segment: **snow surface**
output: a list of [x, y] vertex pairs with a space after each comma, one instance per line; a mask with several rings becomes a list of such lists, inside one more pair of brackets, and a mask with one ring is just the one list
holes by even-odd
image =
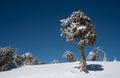
[[30, 66], [26, 66], [19, 68], [8, 71], [2, 72], [0, 72], [0, 78], [120, 78], [120, 62], [116, 61], [118, 62], [98, 62], [88, 61], [87, 63], [88, 67], [87, 65], [89, 71], [90, 72], [86, 74], [86, 73], [80, 71], [79, 68], [79, 62], [65, 63], [54, 64], [38, 65]]

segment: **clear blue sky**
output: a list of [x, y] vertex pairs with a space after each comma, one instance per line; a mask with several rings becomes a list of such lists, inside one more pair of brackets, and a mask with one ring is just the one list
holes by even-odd
[[41, 61], [45, 61], [47, 63], [51, 63], [52, 59], [56, 59], [61, 62], [65, 62], [65, 59], [61, 57], [63, 53], [67, 50], [69, 50], [73, 52], [79, 59], [79, 51], [76, 42], [66, 42], [66, 38], [60, 37], [60, 33], [59, 29], [61, 28], [59, 20], [69, 17], [72, 12], [75, 11], [80, 10], [82, 11], [91, 18], [93, 23], [96, 27], [96, 31], [98, 35], [97, 38], [97, 44], [94, 46], [86, 46], [85, 51], [85, 55], [87, 55], [89, 51], [91, 51], [93, 47], [99, 46], [103, 48], [106, 52], [107, 54], [108, 60], [113, 60], [113, 57], [116, 57], [119, 61], [120, 59], [120, 9], [120, 1], [118, 0], [68, 0], [0, 0], [0, 47], [11, 46], [15, 48], [18, 48], [18, 52], [19, 54], [23, 54], [25, 52], [30, 52]]

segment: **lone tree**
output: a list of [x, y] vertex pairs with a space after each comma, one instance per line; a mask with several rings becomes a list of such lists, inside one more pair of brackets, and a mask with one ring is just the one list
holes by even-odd
[[85, 45], [94, 45], [96, 42], [96, 34], [94, 30], [95, 30], [95, 28], [91, 21], [92, 20], [81, 11], [75, 11], [77, 12], [73, 12], [70, 17], [69, 17], [66, 19], [64, 19], [60, 20], [62, 28], [59, 30], [62, 32], [61, 36], [66, 37], [66, 41], [70, 41], [75, 40], [78, 44], [78, 48], [80, 51], [81, 63], [81, 67], [80, 69], [85, 72], [88, 73], [86, 61], [86, 58], [84, 54], [84, 49]]

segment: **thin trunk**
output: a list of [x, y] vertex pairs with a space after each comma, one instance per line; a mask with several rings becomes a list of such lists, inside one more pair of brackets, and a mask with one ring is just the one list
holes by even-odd
[[84, 53], [84, 46], [79, 46], [80, 51], [81, 63], [81, 70], [87, 73], [88, 73], [87, 67], [86, 60]]

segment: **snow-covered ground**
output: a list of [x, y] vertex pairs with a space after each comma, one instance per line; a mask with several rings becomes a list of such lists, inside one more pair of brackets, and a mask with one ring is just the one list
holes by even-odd
[[67, 63], [53, 64], [39, 65], [31, 66], [27, 66], [19, 68], [4, 72], [0, 72], [0, 78], [120, 78], [120, 62], [97, 62], [89, 61], [87, 62], [88, 66], [87, 66], [89, 71], [90, 72], [86, 74], [86, 73], [80, 71], [79, 68], [79, 62]]

